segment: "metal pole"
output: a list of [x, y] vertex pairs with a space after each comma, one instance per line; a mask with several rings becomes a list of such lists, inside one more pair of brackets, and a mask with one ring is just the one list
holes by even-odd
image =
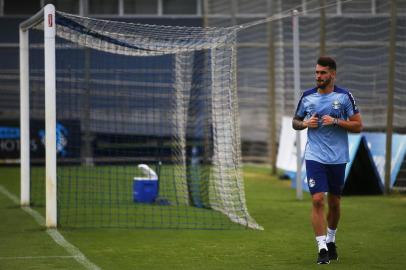
[[47, 4], [44, 9], [44, 53], [45, 75], [45, 96], [46, 138], [45, 137], [46, 143], [46, 227], [51, 228], [57, 226], [57, 191], [56, 168], [56, 96], [55, 53], [55, 34], [56, 30], [55, 25], [55, 7], [51, 4]]
[[[273, 34], [273, 23], [271, 20], [268, 24], [268, 60], [269, 64], [268, 73], [268, 94], [269, 98], [268, 115], [269, 134], [268, 149], [269, 160], [271, 165], [272, 170], [272, 174], [277, 174], [276, 161], [276, 111], [275, 76], [275, 50]], [[271, 2], [269, 2], [268, 5], [269, 10], [267, 15], [272, 16], [271, 7]]]
[[209, 25], [208, 17], [209, 15], [209, 1], [207, 0], [203, 0], [203, 25], [204, 27], [208, 27]]
[[238, 5], [237, 1], [231, 1], [231, 25], [233, 26], [237, 25], [237, 17], [238, 9]]
[[325, 40], [326, 35], [325, 30], [326, 21], [325, 14], [325, 0], [319, 0], [320, 6], [320, 55], [325, 55], [326, 53], [326, 49], [325, 44], [326, 44]]
[[[211, 116], [209, 116], [206, 120], [204, 126], [204, 148], [206, 149], [203, 153], [203, 163], [205, 164], [209, 164], [210, 162], [210, 151], [207, 149], [211, 149], [210, 138], [210, 132], [211, 124], [208, 123]], [[203, 0], [203, 27], [209, 27], [210, 22], [209, 21], [209, 14], [210, 10], [209, 5], [209, 0]], [[204, 59], [204, 69], [208, 72], [209, 72], [208, 63], [208, 58], [210, 54], [206, 49]]]
[[386, 145], [385, 168], [385, 188], [384, 193], [389, 195], [390, 191], [391, 173], [392, 145], [393, 123], [393, 106], [394, 92], [395, 70], [395, 65], [396, 43], [396, 27], [397, 21], [396, 0], [391, 0], [390, 33], [389, 53], [388, 72], [388, 80], [387, 103], [387, 117], [386, 140]]
[[20, 36], [19, 44], [20, 48], [20, 178], [20, 193], [20, 202], [21, 206], [27, 206], [30, 202], [30, 153], [29, 110], [29, 32], [20, 28], [19, 34]]
[[[293, 52], [294, 74], [294, 87], [296, 104], [298, 103], [300, 92], [300, 62], [299, 39], [299, 22], [298, 11], [294, 9], [292, 16], [293, 38]], [[301, 169], [302, 167], [301, 146], [301, 142], [300, 131], [296, 131], [296, 162], [297, 166], [296, 177], [296, 195], [298, 200], [303, 200], [302, 179]]]
[[80, 115], [82, 122], [83, 134], [82, 141], [83, 147], [81, 147], [82, 164], [86, 166], [93, 166], [94, 164], [92, 145], [93, 139], [93, 135], [91, 131], [91, 49], [87, 47], [84, 50], [84, 73], [85, 85], [86, 85], [83, 97], [84, 104], [83, 109], [83, 114]]

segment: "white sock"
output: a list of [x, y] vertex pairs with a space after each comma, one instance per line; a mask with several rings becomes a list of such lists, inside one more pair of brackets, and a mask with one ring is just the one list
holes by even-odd
[[335, 237], [337, 229], [333, 230], [329, 228], [327, 228], [327, 232], [326, 243], [335, 242]]
[[329, 250], [327, 249], [326, 240], [326, 235], [321, 235], [323, 236], [317, 236], [316, 239], [318, 246], [318, 247], [319, 252], [322, 248], [323, 249]]

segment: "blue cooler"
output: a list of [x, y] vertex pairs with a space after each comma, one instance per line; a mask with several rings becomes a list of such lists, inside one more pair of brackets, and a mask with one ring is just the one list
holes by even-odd
[[146, 165], [144, 164], [137, 165], [143, 172], [147, 177], [134, 177], [133, 182], [133, 198], [134, 202], [145, 203], [153, 203], [157, 197], [159, 188], [158, 182], [158, 178], [155, 172]]
[[133, 185], [133, 198], [135, 202], [144, 203], [153, 203], [155, 200], [158, 194], [158, 180], [150, 180], [140, 179], [134, 178]]

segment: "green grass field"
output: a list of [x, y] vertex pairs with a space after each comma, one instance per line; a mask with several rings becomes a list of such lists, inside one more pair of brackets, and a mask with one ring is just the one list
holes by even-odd
[[[343, 269], [406, 269], [406, 196], [397, 194], [386, 197], [380, 196], [352, 196], [343, 198], [341, 223], [337, 235], [337, 242], [340, 260], [329, 265], [319, 266], [315, 264], [316, 254], [316, 247], [310, 223], [310, 199], [308, 193], [302, 202], [295, 199], [295, 191], [289, 187], [290, 183], [271, 177], [267, 168], [254, 166], [245, 166], [244, 172], [247, 202], [250, 213], [265, 229], [264, 231], [244, 230], [199, 230], [115, 229], [61, 229], [60, 233], [92, 262], [103, 269], [272, 269], [316, 269], [320, 268]], [[84, 269], [67, 252], [53, 241], [42, 227], [37, 224], [32, 217], [23, 211], [12, 201], [0, 193], [0, 214], [2, 218], [0, 224], [0, 269]], [[19, 195], [19, 185], [4, 167], [0, 167], [0, 184], [15, 195]]]
[[[201, 170], [197, 179], [206, 179], [200, 182], [189, 176], [190, 182], [180, 180], [185, 178], [179, 176], [179, 167], [171, 165], [162, 165], [159, 169], [159, 195], [155, 203], [135, 203], [133, 196], [133, 178], [143, 176], [136, 166], [120, 165], [74, 166], [58, 166], [58, 223], [60, 227], [69, 228], [92, 228], [99, 227], [130, 228], [203, 229], [219, 229], [242, 228], [219, 211], [214, 211], [209, 207], [203, 207], [203, 205], [217, 207], [222, 205], [222, 195], [227, 197], [230, 204], [238, 209], [241, 205], [239, 195], [239, 187], [234, 183], [227, 185], [225, 192], [230, 192], [220, 194], [221, 190], [215, 189], [214, 180], [209, 177], [209, 168]], [[44, 215], [45, 197], [45, 188], [44, 181], [45, 175], [44, 166], [31, 167], [30, 201], [32, 206], [36, 208], [40, 213]], [[4, 174], [18, 182], [19, 168], [15, 167], [3, 168]], [[245, 214], [235, 211], [236, 216], [245, 221]], [[191, 197], [198, 198], [201, 204], [197, 206], [192, 202]], [[189, 196], [188, 187], [196, 196]], [[206, 191], [210, 190], [211, 197]], [[223, 173], [226, 180], [227, 173]]]

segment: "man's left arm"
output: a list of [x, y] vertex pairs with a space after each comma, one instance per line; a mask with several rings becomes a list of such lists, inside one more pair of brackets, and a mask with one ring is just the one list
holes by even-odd
[[362, 131], [363, 127], [361, 116], [361, 114], [359, 113], [357, 113], [348, 118], [348, 120], [345, 120], [339, 119], [336, 121], [338, 126], [339, 126], [345, 129], [350, 132], [355, 133], [359, 133]]
[[359, 112], [349, 117], [348, 120], [338, 119], [340, 118], [334, 118], [328, 115], [326, 115], [322, 117], [323, 125], [335, 125], [345, 129], [346, 130], [352, 133], [359, 133], [362, 131], [363, 127], [361, 116]]

